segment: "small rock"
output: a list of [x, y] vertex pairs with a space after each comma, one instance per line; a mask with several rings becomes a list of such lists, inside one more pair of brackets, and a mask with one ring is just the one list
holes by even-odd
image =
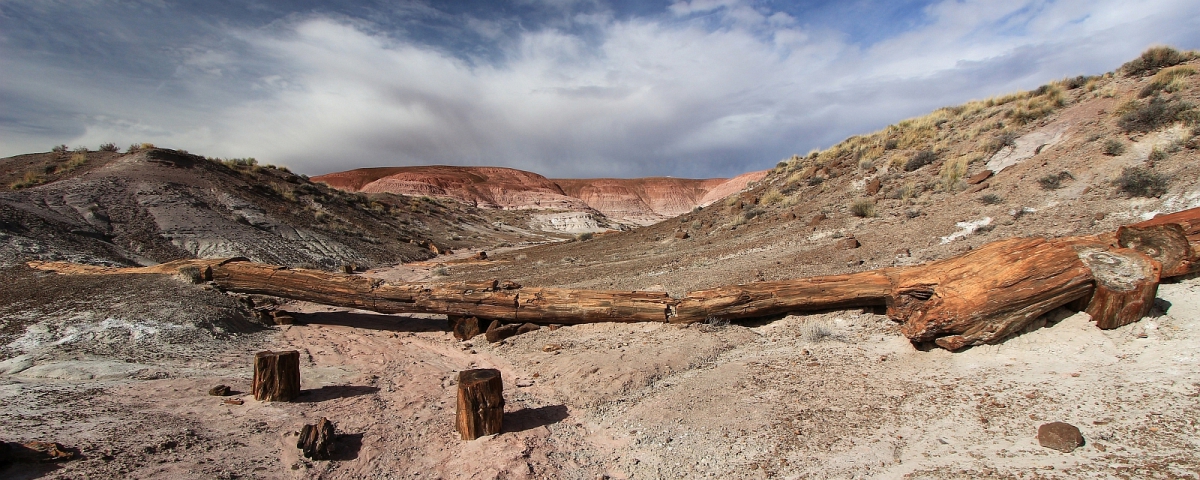
[[210, 389], [207, 393], [211, 396], [226, 396], [230, 395], [231, 390], [229, 386], [221, 384], [223, 385], [218, 385]]
[[844, 249], [855, 249], [861, 246], [860, 242], [855, 238], [851, 236], [841, 239], [837, 244], [839, 248]]
[[827, 219], [826, 215], [822, 213], [818, 213], [808, 222], [808, 226], [816, 226], [821, 222]]
[[680, 231], [675, 233], [674, 237], [677, 239], [686, 239], [690, 237], [689, 233], [685, 231]]
[[1078, 428], [1070, 424], [1062, 422], [1052, 422], [1040, 426], [1038, 430], [1038, 441], [1041, 446], [1057, 450], [1065, 453], [1069, 453], [1085, 443], [1083, 436]]
[[978, 192], [986, 189], [990, 187], [990, 182], [985, 182], [973, 186], [964, 191], [966, 194], [970, 194]]
[[476, 260], [487, 260], [488, 258], [487, 253], [484, 251], [479, 251], [473, 258]]
[[243, 405], [244, 403], [245, 402], [241, 399], [226, 399], [221, 403], [228, 405]]
[[516, 330], [518, 335], [534, 331], [540, 329], [541, 327], [537, 325], [530, 323], [526, 323], [522, 325]]
[[881, 187], [881, 179], [876, 178], [869, 182], [866, 186], [866, 193], [869, 195], [876, 195], [880, 191]]
[[895, 251], [895, 256], [898, 257], [911, 257], [911, 253], [910, 249], [906, 248], [900, 248]]
[[543, 346], [542, 351], [545, 352], [554, 352], [559, 350], [562, 348], [560, 344], [547, 344]]
[[517, 387], [528, 387], [533, 385], [534, 381], [530, 379], [518, 379], [515, 383]]
[[966, 179], [967, 183], [971, 185], [975, 185], [980, 183], [990, 178], [994, 173], [990, 170], [984, 170]]

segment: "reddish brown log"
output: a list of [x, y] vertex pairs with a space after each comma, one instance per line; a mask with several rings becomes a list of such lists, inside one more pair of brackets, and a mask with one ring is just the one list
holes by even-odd
[[1124, 226], [1119, 228], [1116, 233], [1117, 243], [1120, 247], [1133, 249], [1146, 255], [1158, 261], [1162, 265], [1161, 274], [1163, 278], [1184, 275], [1193, 271], [1196, 255], [1193, 251], [1185, 232], [1184, 227], [1177, 223], [1166, 223], [1157, 225], [1137, 226]]
[[1021, 330], [1039, 316], [1088, 294], [1092, 285], [1091, 273], [1068, 242], [1050, 242], [1040, 238], [1000, 240], [964, 255], [920, 266], [897, 270], [892, 273], [893, 286], [887, 312], [892, 319], [902, 323], [901, 332], [915, 342], [933, 341], [938, 345], [952, 351], [970, 345], [997, 342]]
[[502, 428], [504, 400], [501, 371], [494, 369], [475, 369], [460, 372], [458, 386], [456, 426], [463, 440], [473, 440], [482, 436], [500, 433]]
[[1111, 250], [1096, 248], [1083, 247], [1078, 249], [1080, 258], [1091, 270], [1095, 281], [1094, 291], [1085, 310], [1101, 329], [1113, 329], [1139, 320], [1148, 313], [1156, 296], [1161, 268], [1160, 263], [1147, 255], [1131, 249], [1121, 249]]
[[893, 288], [886, 269], [845, 275], [836, 275], [794, 280], [762, 282], [691, 292], [678, 303], [671, 323], [690, 323], [703, 321], [710, 317], [725, 320], [760, 317], [796, 312], [869, 306], [884, 306]]
[[255, 357], [253, 384], [253, 394], [256, 400], [263, 401], [291, 401], [300, 394], [299, 351], [292, 350], [275, 352], [271, 351], [258, 352]]

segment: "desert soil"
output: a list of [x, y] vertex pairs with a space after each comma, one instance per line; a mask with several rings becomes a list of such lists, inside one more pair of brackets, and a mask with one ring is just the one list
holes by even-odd
[[[916, 350], [884, 315], [854, 310], [795, 316], [749, 325], [596, 324], [539, 330], [498, 343], [455, 341], [442, 318], [382, 315], [299, 303], [284, 306], [297, 313], [297, 324], [223, 337], [214, 351], [181, 341], [180, 354], [138, 359], [133, 351], [104, 350], [102, 342], [78, 340], [74, 354], [47, 348], [25, 369], [0, 377], [0, 436], [11, 441], [49, 440], [80, 448], [84, 459], [61, 463], [12, 466], [0, 473], [6, 478], [894, 478], [1082, 478], [1196, 478], [1200, 473], [1196, 428], [1200, 412], [1200, 360], [1194, 346], [1200, 334], [1200, 279], [1162, 285], [1157, 311], [1141, 322], [1111, 331], [1096, 330], [1084, 313], [1054, 312], [1046, 326], [997, 345], [975, 347], [959, 353]], [[505, 378], [505, 432], [463, 442], [453, 428], [456, 372], [470, 368], [499, 368]], [[261, 403], [249, 396], [252, 354], [263, 349], [299, 349], [303, 392], [293, 403]], [[334, 460], [313, 461], [301, 457], [294, 444], [300, 427], [323, 416], [335, 421], [339, 433]], [[1068, 454], [1038, 446], [1037, 426], [1060, 420], [1080, 427], [1088, 444]], [[242, 405], [229, 405], [206, 392], [217, 384], [231, 385]], [[202, 291], [190, 293], [196, 302], [216, 302]], [[200, 289], [170, 278], [181, 292]], [[49, 334], [42, 342], [63, 341]]]

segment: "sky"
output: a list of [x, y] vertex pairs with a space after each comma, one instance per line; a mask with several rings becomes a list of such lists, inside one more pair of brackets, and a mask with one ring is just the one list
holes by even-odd
[[667, 176], [697, 178], [726, 177], [771, 167], [778, 161], [950, 105], [1036, 87], [1062, 77], [1109, 72], [1153, 45], [1200, 49], [1200, 3], [1193, 0], [950, 0], [946, 1], [614, 0], [346, 1], [0, 0], [0, 157], [47, 151], [54, 145], [87, 146], [148, 142], [211, 157], [250, 157], [311, 175], [362, 167], [436, 164], [504, 166], [537, 172], [552, 178]]

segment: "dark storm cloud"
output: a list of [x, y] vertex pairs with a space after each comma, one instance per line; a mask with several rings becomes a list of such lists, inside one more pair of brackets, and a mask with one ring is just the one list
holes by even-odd
[[148, 141], [213, 156], [251, 156], [313, 174], [365, 166], [426, 164], [499, 165], [527, 169], [555, 177], [668, 175], [692, 177], [726, 176], [772, 166], [778, 160], [941, 107], [1036, 86], [1062, 76], [1107, 72], [1156, 42], [1190, 49], [1200, 45], [1200, 4], [1167, 0], [1144, 2], [1093, 1], [797, 2], [710, 0], [668, 3], [531, 0], [508, 2], [385, 2], [235, 3], [95, 0], [88, 2], [0, 1], [0, 156], [46, 150], [53, 144], [90, 145]]

